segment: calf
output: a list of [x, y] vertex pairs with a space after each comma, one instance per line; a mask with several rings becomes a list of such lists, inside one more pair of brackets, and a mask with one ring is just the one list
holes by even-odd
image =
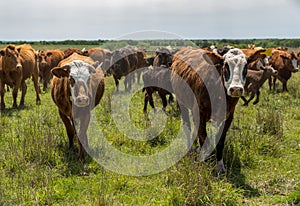
[[147, 110], [147, 106], [148, 102], [149, 102], [152, 108], [155, 109], [154, 103], [152, 95], [154, 92], [158, 92], [159, 95], [162, 100], [163, 106], [163, 108], [164, 112], [168, 102], [166, 96], [169, 95], [169, 103], [174, 101], [172, 93], [172, 88], [170, 79], [171, 75], [171, 71], [169, 68], [161, 66], [162, 67], [157, 67], [154, 69], [149, 69], [145, 71], [142, 77], [143, 79], [144, 85], [143, 92], [146, 91], [145, 93], [144, 102], [144, 109], [143, 109], [146, 114]]
[[245, 92], [248, 93], [252, 92], [251, 93], [251, 95], [249, 99], [247, 100], [243, 95], [241, 98], [244, 102], [244, 106], [247, 106], [249, 103], [255, 96], [256, 94], [256, 99], [253, 103], [254, 105], [258, 103], [259, 101], [260, 92], [259, 90], [260, 88], [269, 77], [273, 76], [277, 76], [277, 71], [275, 70], [270, 66], [268, 66], [264, 67], [260, 61], [259, 61], [257, 65], [259, 71], [252, 70], [248, 70], [246, 78], [245, 88]]
[[272, 57], [269, 62], [270, 62], [270, 64], [274, 69], [278, 71], [278, 75], [277, 76], [273, 76], [273, 80], [272, 82], [272, 77], [269, 78], [269, 87], [271, 91], [273, 85], [273, 90], [275, 91], [276, 82], [276, 78], [282, 82], [282, 91], [284, 92], [288, 92], [287, 83], [287, 82], [290, 78], [292, 74], [293, 73], [298, 72], [297, 60], [297, 56], [293, 51], [290, 55], [288, 52], [279, 50], [273, 49], [272, 53]]
[[51, 74], [51, 72], [50, 72], [52, 68], [56, 67], [61, 60], [64, 59], [64, 53], [60, 50], [42, 50], [38, 52], [38, 60], [39, 74], [43, 82], [43, 91], [46, 91], [48, 83], [50, 82]]
[[119, 81], [123, 75], [124, 76], [125, 76], [124, 84], [125, 88], [125, 91], [130, 91], [131, 89], [131, 84], [133, 80], [133, 75], [129, 74], [133, 71], [137, 69], [138, 61], [138, 57], [136, 51], [132, 48], [128, 46], [124, 47], [114, 51], [112, 55], [111, 62], [110, 73], [113, 75], [117, 89], [115, 90], [119, 91]]
[[19, 106], [20, 108], [24, 107], [25, 96], [27, 91], [27, 86], [25, 80], [31, 77], [33, 81], [36, 94], [36, 104], [40, 104], [40, 99], [39, 94], [40, 90], [38, 82], [38, 75], [37, 58], [35, 50], [31, 46], [27, 44], [17, 46], [10, 44], [0, 51], [0, 55], [2, 56], [1, 69], [0, 75], [1, 81], [0, 87], [1, 101], [1, 110], [5, 109], [4, 95], [5, 93], [4, 85], [6, 84], [13, 88], [12, 94], [13, 96], [13, 107], [17, 107], [17, 100], [18, 90], [21, 89], [22, 93]]
[[[104, 92], [104, 76], [101, 68], [95, 68], [98, 63], [88, 57], [79, 55], [75, 53], [70, 56], [59, 63], [58, 67], [53, 68], [51, 71], [53, 78], [51, 82], [51, 95], [54, 102], [58, 108], [59, 114], [65, 126], [69, 140], [69, 148], [74, 148], [74, 138], [78, 139], [79, 148], [78, 155], [79, 160], [83, 160], [84, 155], [83, 150], [83, 146], [88, 147], [87, 131], [90, 119], [90, 111], [99, 104]], [[78, 135], [75, 126], [75, 121], [76, 119], [80, 126]]]

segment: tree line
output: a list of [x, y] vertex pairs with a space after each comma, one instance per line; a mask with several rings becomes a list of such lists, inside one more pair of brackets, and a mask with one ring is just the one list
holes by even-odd
[[179, 47], [188, 46], [208, 47], [214, 45], [218, 47], [222, 47], [226, 45], [230, 45], [241, 48], [247, 48], [249, 44], [254, 44], [257, 46], [267, 48], [272, 48], [280, 46], [292, 48], [300, 48], [300, 39], [212, 39], [208, 40], [206, 39], [176, 40], [144, 40], [140, 41], [132, 40], [103, 40], [99, 39], [97, 40], [74, 40], [52, 41], [0, 41], [0, 44], [15, 44], [17, 45], [27, 43], [34, 45], [88, 45], [100, 46], [112, 50], [128, 45], [141, 48], [150, 50], [156, 47], [162, 47], [169, 46], [177, 48]]

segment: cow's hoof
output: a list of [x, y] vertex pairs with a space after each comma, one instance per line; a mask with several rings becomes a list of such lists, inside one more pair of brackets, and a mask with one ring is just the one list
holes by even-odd
[[225, 167], [224, 164], [223, 159], [219, 161], [218, 161], [216, 166], [215, 169], [215, 173], [218, 175], [226, 174], [226, 172], [227, 172]]
[[41, 105], [41, 101], [39, 100], [37, 100], [36, 103], [36, 105]]
[[20, 105], [19, 106], [20, 109], [24, 109], [24, 104]]

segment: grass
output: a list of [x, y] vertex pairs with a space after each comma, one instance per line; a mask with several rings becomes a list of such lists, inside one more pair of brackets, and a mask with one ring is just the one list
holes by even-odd
[[[276, 92], [269, 92], [266, 85], [261, 91], [261, 100], [257, 106], [251, 105], [243, 107], [241, 102], [237, 105], [234, 121], [227, 135], [225, 154], [225, 163], [228, 171], [226, 175], [217, 177], [213, 173], [213, 163], [197, 162], [195, 154], [181, 158], [178, 163], [159, 173], [141, 177], [127, 176], [113, 172], [101, 166], [92, 157], [86, 157], [85, 163], [77, 162], [77, 151], [69, 151], [68, 146], [68, 141], [64, 127], [58, 115], [57, 109], [51, 99], [49, 92], [41, 94], [42, 105], [36, 106], [32, 81], [28, 81], [28, 92], [26, 96], [24, 109], [11, 109], [12, 103], [11, 93], [6, 93], [5, 99], [7, 110], [1, 113], [0, 124], [0, 205], [242, 205], [300, 205], [300, 106], [300, 93], [299, 89], [300, 73], [293, 74], [288, 84], [290, 93], [280, 93], [281, 85], [278, 84]], [[158, 136], [148, 141], [137, 141], [140, 133], [131, 133], [135, 128], [152, 132], [153, 121], [157, 121], [150, 111], [148, 119], [143, 113], [143, 95], [141, 91], [137, 92], [130, 101], [121, 86], [119, 95], [113, 95], [114, 85], [112, 77], [107, 77], [106, 82], [106, 90], [100, 105], [95, 110], [98, 128], [110, 144], [124, 153], [134, 155], [151, 155], [164, 150], [175, 140], [181, 124], [180, 118], [176, 114], [176, 105], [167, 106], [167, 116], [161, 114], [167, 121]], [[122, 102], [128, 100], [130, 104], [129, 110], [131, 125], [124, 128], [128, 133], [133, 134], [133, 140], [123, 134], [118, 127], [118, 123], [112, 120], [110, 103], [116, 96], [122, 108]], [[123, 122], [130, 121], [124, 116], [116, 113], [116, 117]], [[159, 108], [163, 107], [157, 95], [155, 105]], [[132, 168], [124, 167], [130, 171]], [[103, 152], [108, 152], [104, 147]]]

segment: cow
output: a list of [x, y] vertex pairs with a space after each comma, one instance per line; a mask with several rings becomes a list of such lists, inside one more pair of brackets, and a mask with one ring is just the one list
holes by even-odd
[[[79, 146], [78, 155], [78, 160], [83, 160], [84, 154], [83, 146], [88, 147], [87, 131], [90, 119], [90, 112], [94, 107], [98, 105], [103, 95], [105, 86], [104, 81], [104, 76], [101, 68], [97, 67], [98, 62], [94, 62], [91, 58], [74, 53], [66, 59], [62, 60], [57, 67], [53, 68], [51, 71], [53, 78], [50, 85], [52, 99], [58, 108], [59, 115], [63, 122], [66, 129], [69, 140], [69, 147], [70, 149], [74, 148], [74, 139], [77, 138]], [[78, 135], [75, 126], [75, 121], [79, 121], [80, 126]]]
[[64, 59], [64, 53], [60, 50], [40, 50], [38, 53], [38, 59], [39, 75], [41, 78], [43, 82], [43, 91], [45, 91], [47, 90], [47, 86], [50, 81], [51, 76], [51, 72], [50, 72], [52, 68], [56, 67], [61, 60]]
[[156, 50], [156, 54], [153, 61], [153, 67], [159, 67], [161, 66], [170, 67], [172, 63], [172, 54], [170, 50], [166, 48], [159, 48]]
[[259, 102], [260, 90], [259, 92], [260, 87], [264, 84], [264, 82], [272, 76], [277, 76], [277, 72], [274, 68], [269, 65], [265, 66], [259, 61], [257, 64], [259, 71], [249, 69], [247, 73], [245, 87], [245, 91], [246, 93], [250, 93], [251, 91], [251, 95], [249, 99], [248, 100], [243, 96], [241, 97], [244, 102], [244, 106], [248, 106], [249, 102], [255, 97], [256, 94], [256, 99], [253, 103], [254, 105], [258, 103]]
[[137, 79], [137, 83], [140, 84], [140, 78], [143, 71], [147, 68], [149, 64], [147, 60], [147, 56], [144, 50], [143, 50], [139, 48], [135, 48], [136, 53], [137, 57], [137, 66], [136, 71]]
[[[245, 55], [239, 48], [231, 49], [223, 56], [211, 52], [211, 58], [201, 49], [186, 47], [177, 52], [173, 59], [171, 78], [172, 87], [180, 107], [182, 118], [185, 124], [189, 129], [190, 125], [187, 111], [191, 108], [196, 128], [197, 137], [202, 147], [207, 137], [206, 122], [210, 120], [222, 125], [218, 135], [220, 139], [216, 147], [217, 164], [215, 170], [219, 173], [227, 172], [223, 162], [223, 151], [226, 134], [232, 122], [236, 105], [239, 99], [244, 93], [244, 88], [247, 71], [247, 60]], [[190, 95], [187, 91], [187, 86], [191, 89], [194, 95]], [[182, 79], [188, 85], [186, 86], [182, 83]], [[213, 58], [216, 62], [211, 61]], [[188, 144], [190, 141], [188, 136]]]
[[77, 54], [83, 55], [83, 51], [78, 49], [79, 48], [69, 48], [65, 50], [64, 51], [64, 58], [67, 58], [74, 53], [78, 53]]
[[[256, 66], [258, 62], [262, 63], [264, 67], [265, 66], [269, 65], [269, 59], [270, 57], [266, 55], [266, 53], [267, 49], [260, 48], [262, 49], [241, 49], [246, 56], [246, 57], [248, 61], [248, 69], [251, 70], [255, 70], [259, 71], [258, 67]], [[271, 54], [270, 55], [271, 57]]]
[[169, 103], [173, 102], [174, 100], [172, 93], [171, 78], [171, 71], [168, 67], [162, 66], [161, 67], [157, 67], [154, 69], [148, 69], [144, 72], [142, 77], [143, 77], [144, 86], [142, 90], [145, 94], [144, 99], [144, 106], [143, 110], [145, 114], [147, 112], [147, 108], [148, 102], [149, 102], [152, 108], [155, 109], [152, 93], [157, 92], [162, 100], [163, 105], [163, 109], [165, 112], [165, 109], [168, 103], [166, 96], [169, 95]]
[[269, 62], [270, 62], [270, 64], [274, 69], [278, 71], [278, 74], [275, 78], [274, 76], [269, 78], [269, 87], [271, 92], [273, 86], [273, 89], [275, 92], [276, 79], [277, 79], [282, 82], [282, 92], [288, 92], [287, 83], [287, 82], [290, 78], [292, 74], [293, 73], [298, 72], [297, 57], [297, 56], [293, 51], [290, 55], [288, 52], [280, 50], [273, 49], [272, 52], [272, 57]]
[[21, 89], [22, 93], [19, 106], [20, 108], [24, 108], [24, 104], [27, 87], [25, 80], [31, 77], [33, 81], [36, 94], [36, 104], [40, 104], [41, 102], [39, 95], [40, 90], [38, 80], [38, 71], [36, 51], [28, 44], [25, 44], [17, 46], [10, 44], [0, 51], [0, 55], [2, 56], [1, 68], [2, 67], [0, 74], [1, 82], [0, 88], [1, 98], [1, 110], [5, 109], [4, 95], [5, 93], [4, 84], [8, 85], [13, 89], [12, 93], [13, 97], [13, 107], [17, 107], [17, 100], [18, 90]]
[[[144, 103], [144, 108], [143, 110], [145, 114], [147, 111], [147, 105], [149, 101], [151, 108], [155, 109], [153, 98], [152, 94], [157, 91], [163, 103], [163, 111], [164, 109], [164, 112], [168, 102], [166, 97], [168, 94], [169, 98], [169, 103], [173, 102], [174, 98], [172, 93], [170, 69], [169, 69], [172, 63], [172, 59], [173, 55], [169, 49], [167, 48], [159, 48], [156, 50], [156, 54], [153, 60], [153, 69], [151, 69], [145, 70], [143, 75], [144, 87], [142, 91], [145, 92]], [[157, 86], [160, 85], [162, 86]]]
[[116, 90], [119, 91], [119, 81], [123, 75], [124, 76], [125, 76], [124, 84], [125, 88], [125, 91], [129, 91], [131, 90], [131, 86], [133, 79], [133, 75], [131, 74], [130, 73], [137, 69], [138, 61], [138, 59], [136, 51], [132, 48], [128, 46], [121, 48], [114, 51], [113, 51], [111, 59], [111, 63], [110, 72], [113, 76], [116, 86]]

